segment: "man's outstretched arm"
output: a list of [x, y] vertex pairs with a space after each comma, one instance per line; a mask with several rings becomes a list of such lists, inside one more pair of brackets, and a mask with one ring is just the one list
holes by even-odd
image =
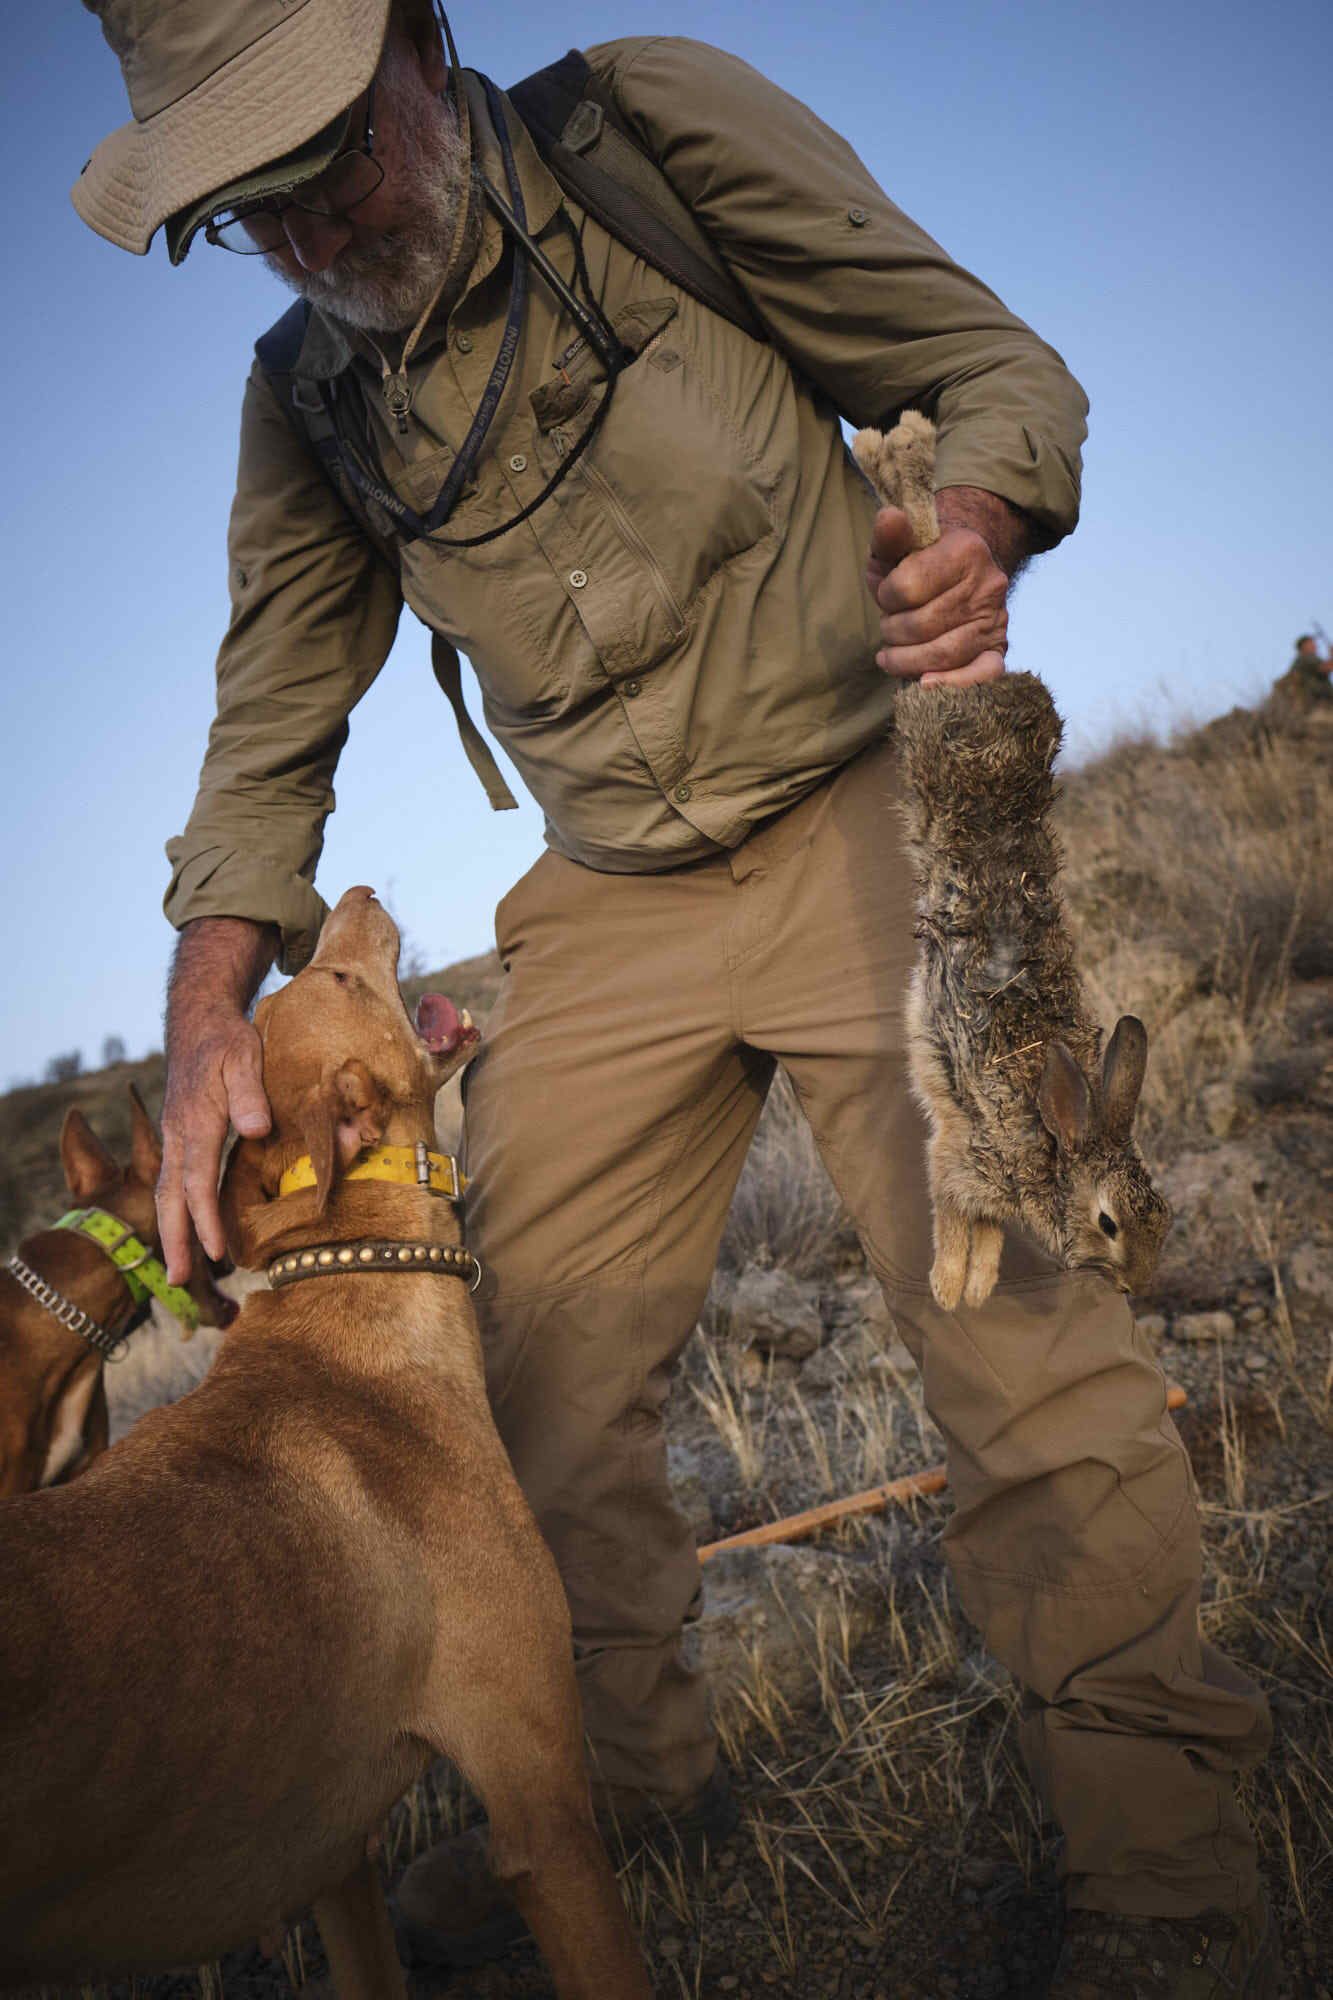
[[219, 1168], [229, 1123], [244, 1137], [260, 1137], [270, 1129], [270, 1113], [263, 1087], [261, 1042], [247, 1011], [278, 950], [277, 928], [237, 918], [206, 917], [187, 923], [181, 932], [169, 980], [166, 1020], [167, 1087], [163, 1115], [163, 1163], [157, 1198], [161, 1239], [171, 1282], [186, 1283], [191, 1271], [191, 1220], [206, 1253], [217, 1259], [226, 1251], [217, 1195]]

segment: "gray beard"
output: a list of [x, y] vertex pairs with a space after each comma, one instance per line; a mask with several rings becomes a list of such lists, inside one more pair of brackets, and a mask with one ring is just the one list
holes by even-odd
[[[292, 290], [348, 325], [369, 333], [408, 332], [433, 300], [444, 274], [455, 233], [456, 196], [443, 213], [437, 212], [422, 223], [340, 255], [330, 270], [290, 275], [273, 262], [270, 266]], [[466, 231], [451, 292], [457, 292], [475, 256], [480, 232], [480, 211], [476, 200], [470, 203]]]
[[[482, 205], [458, 131], [433, 96], [409, 89], [395, 91], [394, 102], [404, 154], [403, 220], [391, 236], [383, 234], [341, 252], [329, 270], [288, 274], [274, 258], [265, 259], [271, 270], [299, 295], [350, 326], [370, 333], [407, 332], [414, 326], [439, 292], [454, 242], [459, 201], [468, 201], [464, 236], [455, 272], [450, 274], [449, 293], [458, 292], [475, 257], [481, 234]], [[390, 72], [382, 82], [391, 85], [398, 80]]]

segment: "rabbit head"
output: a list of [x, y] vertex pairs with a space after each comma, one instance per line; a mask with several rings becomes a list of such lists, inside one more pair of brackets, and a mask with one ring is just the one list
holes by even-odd
[[1098, 1270], [1125, 1292], [1143, 1292], [1150, 1285], [1171, 1219], [1171, 1208], [1154, 1186], [1131, 1138], [1132, 1121], [1146, 1069], [1147, 1035], [1142, 1023], [1130, 1015], [1120, 1019], [1105, 1053], [1099, 1103], [1084, 1074], [1061, 1041], [1049, 1044], [1036, 1107], [1057, 1148], [1058, 1214], [1053, 1218], [1063, 1260], [1069, 1268]]

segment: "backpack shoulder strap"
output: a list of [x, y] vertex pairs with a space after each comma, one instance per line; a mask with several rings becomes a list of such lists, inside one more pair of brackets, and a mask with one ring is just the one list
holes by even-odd
[[255, 343], [255, 355], [285, 417], [305, 447], [312, 452], [349, 514], [383, 560], [396, 572], [400, 569], [400, 551], [386, 517], [377, 518], [343, 471], [336, 427], [327, 384], [298, 374], [299, 361], [309, 323], [311, 308], [308, 300], [298, 299]]
[[[394, 537], [374, 519], [356, 489], [342, 471], [335, 422], [321, 384], [299, 376], [296, 371], [310, 317], [310, 302], [300, 299], [255, 342], [255, 354], [283, 412], [302, 444], [315, 455], [324, 473], [362, 532], [396, 573], [400, 567], [400, 553]], [[442, 635], [432, 630], [432, 664], [437, 682], [451, 705], [464, 752], [494, 811], [516, 809], [518, 803], [504, 779], [482, 733], [473, 722], [464, 701], [458, 652]]]
[[309, 323], [311, 308], [308, 299], [298, 298], [255, 343], [255, 353], [265, 374], [272, 377], [280, 373], [290, 374], [294, 370], [304, 342]]
[[507, 93], [556, 180], [612, 234], [697, 299], [757, 339], [768, 340], [768, 334], [698, 221], [676, 192], [661, 166], [647, 155], [627, 127], [610, 91], [595, 77], [585, 57], [576, 50], [513, 86]]

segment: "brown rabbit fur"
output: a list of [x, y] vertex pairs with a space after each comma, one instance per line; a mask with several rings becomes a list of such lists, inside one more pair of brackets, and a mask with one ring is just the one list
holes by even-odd
[[[1101, 1032], [1087, 1009], [1059, 890], [1060, 850], [1050, 822], [1055, 793], [1051, 771], [1063, 732], [1050, 693], [1035, 675], [1019, 672], [980, 687], [909, 686], [899, 695], [894, 720], [903, 762], [907, 839], [916, 877], [920, 953], [908, 997], [908, 1036], [913, 1085], [931, 1126], [928, 1162], [935, 1226], [932, 1290], [944, 1308], [983, 1304], [997, 1282], [1004, 1222], [1017, 1221], [1068, 1268], [1098, 1270], [1127, 1292], [1146, 1288], [1171, 1218], [1130, 1136], [1146, 1063], [1147, 1033], [1135, 1017], [1123, 1016], [1101, 1061]], [[853, 443], [854, 457], [886, 503], [905, 510], [918, 548], [939, 539], [933, 496], [934, 432], [926, 417], [908, 411], [893, 432], [862, 431]]]

